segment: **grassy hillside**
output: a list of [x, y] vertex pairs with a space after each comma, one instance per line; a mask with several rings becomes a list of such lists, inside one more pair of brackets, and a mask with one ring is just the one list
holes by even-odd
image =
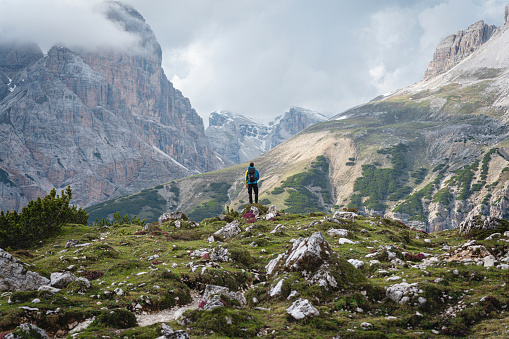
[[[445, 231], [431, 234], [405, 226], [401, 222], [379, 217], [357, 217], [354, 222], [341, 219], [333, 220], [330, 215], [315, 212], [307, 214], [285, 213], [268, 220], [228, 216], [206, 219], [198, 226], [190, 222], [153, 224], [146, 231], [142, 227], [128, 224], [106, 227], [68, 225], [57, 235], [30, 249], [11, 253], [28, 268], [49, 277], [50, 272], [69, 271], [93, 281], [90, 289], [76, 282], [51, 297], [39, 291], [0, 294], [0, 331], [9, 331], [27, 319], [54, 334], [58, 332], [61, 336], [78, 323], [95, 316], [95, 321], [73, 338], [154, 338], [160, 335], [160, 323], [137, 326], [132, 321], [132, 314], [136, 314], [137, 322], [146, 324], [150, 314], [158, 314], [163, 311], [172, 316], [163, 320], [175, 329], [186, 330], [192, 338], [204, 336], [212, 338], [270, 336], [276, 338], [340, 337], [345, 338], [448, 338], [464, 336], [494, 338], [506, 335], [506, 308], [509, 301], [506, 290], [509, 277], [502, 264], [509, 257], [507, 239], [483, 240], [492, 233], [509, 230], [509, 222], [503, 222], [501, 228], [463, 237], [455, 231]], [[291, 248], [295, 239], [309, 237], [319, 231], [331, 247], [326, 265], [337, 283], [337, 287], [309, 282], [311, 275], [298, 269], [267, 275], [266, 266], [270, 261]], [[206, 284], [220, 285], [244, 293], [248, 305], [244, 306], [225, 295], [220, 296], [224, 305], [209, 312], [198, 309]], [[296, 320], [287, 314], [286, 309], [298, 298], [307, 298], [319, 312], [319, 316]], [[386, 289], [403, 282], [418, 286], [408, 303], [400, 304], [388, 298]], [[209, 236], [236, 218], [240, 221], [241, 233], [232, 239], [215, 236], [215, 242], [208, 242]], [[477, 239], [475, 250], [458, 255], [458, 249], [473, 238]], [[220, 262], [210, 254], [228, 250], [230, 261]], [[189, 304], [189, 308], [178, 323], [173, 317], [175, 310]], [[489, 255], [496, 259], [498, 266], [485, 267], [482, 258]], [[88, 246], [75, 248], [64, 248], [70, 238]], [[343, 229], [348, 233], [343, 240], [331, 233], [331, 229]], [[283, 277], [280, 294], [270, 297], [271, 292]], [[362, 260], [362, 266], [354, 267], [347, 260]], [[310, 272], [316, 271], [320, 263], [311, 264]], [[417, 295], [425, 299], [424, 304], [417, 301]]]

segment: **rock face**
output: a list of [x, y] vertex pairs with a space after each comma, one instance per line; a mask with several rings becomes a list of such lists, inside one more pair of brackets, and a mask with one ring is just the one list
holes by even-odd
[[429, 79], [435, 76], [446, 72], [467, 57], [482, 45], [488, 41], [496, 30], [496, 26], [486, 24], [482, 21], [479, 21], [474, 24], [470, 25], [465, 31], [461, 30], [454, 34], [448, 36], [440, 42], [434, 54], [432, 61], [429, 63], [428, 68], [425, 73], [424, 79]]
[[106, 17], [139, 39], [137, 48], [127, 51], [72, 49], [60, 46], [52, 47], [45, 56], [34, 46], [4, 46], [0, 47], [0, 104], [0, 164], [0, 210], [18, 210], [31, 200], [47, 194], [52, 188], [73, 187], [73, 203], [83, 207], [115, 197], [135, 192], [176, 178], [220, 168], [224, 165], [213, 153], [206, 139], [202, 120], [191, 106], [189, 100], [168, 81], [161, 67], [162, 53], [154, 35], [142, 16], [131, 6], [112, 1], [107, 3]]
[[39, 287], [50, 284], [50, 280], [24, 268], [20, 263], [7, 252], [1, 249], [0, 250], [0, 291], [22, 291], [37, 290]]
[[325, 121], [327, 118], [319, 113], [307, 109], [296, 107], [291, 107], [290, 110], [283, 115], [278, 117], [267, 126], [256, 122], [248, 118], [225, 111], [217, 111], [210, 114], [209, 119], [209, 126], [205, 132], [214, 151], [231, 161], [233, 165], [251, 160], [281, 143], [314, 123]]

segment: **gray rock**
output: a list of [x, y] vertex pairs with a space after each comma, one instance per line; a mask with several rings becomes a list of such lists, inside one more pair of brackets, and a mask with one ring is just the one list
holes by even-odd
[[345, 229], [333, 229], [335, 228], [328, 230], [327, 233], [329, 236], [333, 236], [346, 237], [348, 236], [349, 231]]
[[256, 218], [258, 218], [260, 213], [259, 212], [258, 208], [254, 206], [251, 206], [250, 210]]
[[311, 303], [308, 299], [299, 299], [294, 301], [290, 307], [286, 309], [287, 313], [297, 320], [300, 320], [310, 316], [319, 316], [319, 312]]
[[266, 220], [269, 220], [274, 217], [277, 216], [278, 212], [276, 207], [275, 205], [271, 205], [268, 210], [265, 217]]
[[161, 215], [158, 219], [159, 224], [161, 224], [168, 221], [178, 220], [182, 219], [184, 214], [183, 212], [178, 212], [167, 212]]
[[312, 261], [316, 263], [316, 269], [318, 269], [323, 261], [327, 259], [332, 251], [328, 243], [320, 232], [315, 232], [308, 238], [300, 238], [293, 242], [293, 247], [269, 262], [266, 266], [267, 275], [273, 274], [276, 270], [280, 269], [294, 271], [299, 270], [299, 266], [309, 261]]
[[365, 263], [363, 261], [355, 259], [348, 259], [347, 261], [351, 264], [356, 268], [358, 269], [362, 267]]
[[47, 285], [51, 282], [47, 278], [43, 277], [37, 273], [29, 271], [20, 264], [17, 261], [14, 257], [0, 248], [0, 291], [21, 291], [36, 290], [43, 285]]
[[78, 279], [77, 278], [76, 276], [70, 272], [57, 272], [55, 273], [51, 273], [50, 280], [51, 280], [50, 285], [54, 287], [60, 288], [64, 288], [69, 284], [74, 281]]
[[161, 330], [162, 336], [155, 338], [158, 339], [188, 339], [190, 338], [187, 332], [183, 330], [180, 330], [174, 331], [171, 326], [168, 325], [163, 323], [161, 326]]
[[65, 248], [69, 248], [73, 247], [79, 243], [79, 241], [75, 239], [71, 239], [66, 242]]
[[214, 233], [214, 235], [219, 235], [225, 238], [232, 238], [241, 233], [242, 231], [240, 227], [239, 226], [239, 220], [235, 220], [230, 223], [221, 228], [221, 229]]
[[203, 299], [207, 301], [212, 300], [214, 296], [223, 294], [231, 299], [238, 300], [241, 306], [246, 306], [247, 302], [243, 293], [241, 292], [237, 292], [231, 291], [226, 287], [214, 285], [207, 285], [204, 290]]
[[[412, 298], [419, 298], [419, 293], [424, 292], [418, 288], [418, 283], [414, 283], [410, 284], [405, 282], [393, 285], [387, 288], [386, 292], [386, 296], [393, 301], [402, 304], [408, 303]], [[426, 299], [423, 298], [418, 300], [420, 305], [422, 300], [424, 304]]]
[[[37, 334], [37, 338], [44, 339], [49, 339], [49, 337], [46, 332], [46, 331], [40, 328], [35, 325], [27, 323], [23, 323], [16, 327], [16, 328], [13, 333], [8, 333], [10, 334], [5, 335], [5, 339], [19, 339], [26, 338], [27, 335], [32, 338], [33, 332], [34, 330]], [[26, 333], [21, 335], [15, 333], [19, 331]]]
[[356, 213], [352, 212], [341, 211], [337, 211], [333, 214], [333, 218], [337, 219], [342, 218], [340, 219], [345, 219], [353, 222], [358, 215]]

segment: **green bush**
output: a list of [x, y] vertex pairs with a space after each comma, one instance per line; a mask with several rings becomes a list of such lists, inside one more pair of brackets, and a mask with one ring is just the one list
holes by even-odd
[[70, 206], [69, 203], [72, 197], [72, 192], [70, 186], [64, 191], [61, 192], [61, 196], [56, 195], [56, 190], [54, 189], [46, 196], [30, 202], [27, 206], [23, 208], [21, 213], [0, 211], [0, 247], [25, 248], [31, 246], [36, 242], [49, 237], [58, 232], [64, 224], [70, 223], [87, 225], [88, 215], [86, 211], [75, 206]]
[[92, 325], [110, 328], [110, 327], [123, 329], [137, 326], [137, 323], [135, 315], [129, 311], [125, 309], [118, 309], [111, 311], [104, 311], [93, 321]]

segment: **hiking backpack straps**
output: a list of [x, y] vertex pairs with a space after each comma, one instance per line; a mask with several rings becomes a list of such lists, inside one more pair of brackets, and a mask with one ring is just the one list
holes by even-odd
[[257, 181], [256, 177], [255, 168], [251, 167], [248, 170], [248, 182], [251, 183], [255, 183]]

